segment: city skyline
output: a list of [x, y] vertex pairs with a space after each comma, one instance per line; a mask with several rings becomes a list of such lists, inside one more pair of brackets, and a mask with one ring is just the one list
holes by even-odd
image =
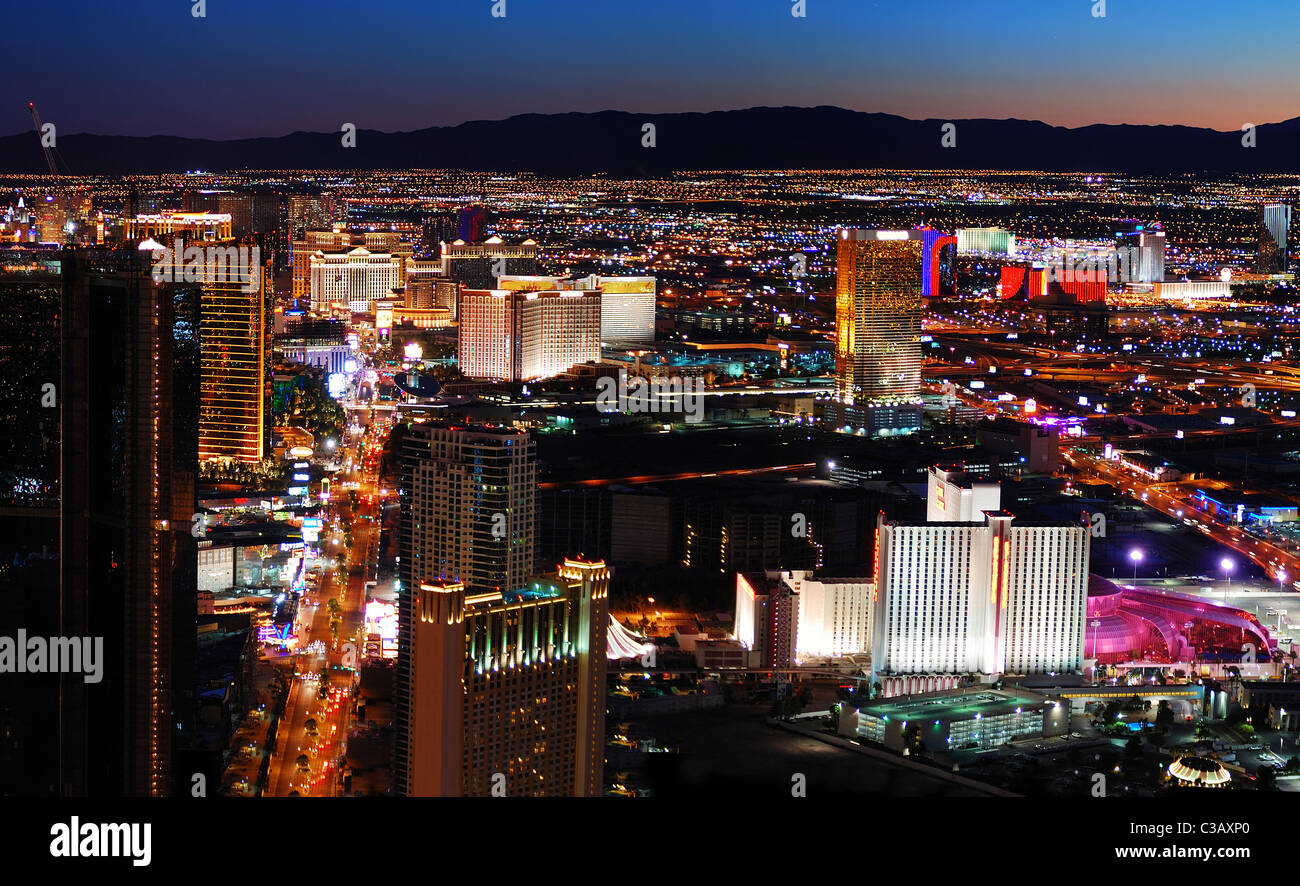
[[[905, 803], [1016, 796], [1038, 843], [1071, 825], [1035, 807], [1067, 798], [1166, 798], [1154, 816], [1180, 815], [1182, 796], [1239, 797], [1263, 817], [1268, 793], [1300, 792], [1300, 548], [1300, 102], [1293, 4], [1196, 0], [668, 0], [652, 5], [571, 0], [256, 4], [249, 0], [147, 0], [118, 9], [79, 3], [13, 10], [0, 43], [18, 74], [0, 85], [0, 418], [8, 456], [0, 475], [0, 795], [27, 798], [328, 798], [322, 842], [255, 827], [280, 808], [248, 803], [253, 828], [208, 832], [183, 811], [148, 809], [123, 826], [60, 808], [49, 855], [127, 854], [149, 865], [149, 827], [193, 868], [198, 839], [225, 837], [206, 863], [314, 876], [321, 853], [376, 867], [439, 827], [401, 810], [358, 820], [348, 798], [570, 797], [651, 800], [745, 818], [753, 800], [811, 797], [900, 805], [896, 825], [920, 835]], [[1077, 856], [1122, 857], [1127, 832], [1208, 854], [1207, 832], [1145, 833], [1123, 802], [1086, 805]], [[634, 827], [600, 803], [614, 836], [581, 828], [544, 844], [560, 851], [696, 834]], [[1236, 858], [1261, 841], [1234, 831]]]

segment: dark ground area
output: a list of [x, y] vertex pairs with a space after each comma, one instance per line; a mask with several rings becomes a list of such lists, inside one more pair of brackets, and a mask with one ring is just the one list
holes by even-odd
[[797, 772], [806, 777], [806, 797], [815, 798], [885, 795], [892, 797], [939, 797], [980, 796], [975, 791], [765, 724], [770, 704], [754, 705], [730, 705], [721, 709], [638, 719], [645, 733], [653, 735], [661, 746], [680, 748], [680, 754], [649, 754], [646, 782], [658, 798], [723, 797], [783, 798], [791, 796], [792, 779]]

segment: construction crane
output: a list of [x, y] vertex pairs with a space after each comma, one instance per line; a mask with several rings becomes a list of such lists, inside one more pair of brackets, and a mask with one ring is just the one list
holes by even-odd
[[75, 227], [71, 221], [72, 209], [72, 202], [70, 188], [60, 184], [59, 179], [60, 175], [54, 154], [55, 149], [46, 143], [43, 130], [43, 123], [33, 101], [28, 103], [28, 109], [51, 176], [55, 178], [55, 186], [63, 200], [65, 213], [65, 223], [63, 231], [63, 245], [73, 245], [75, 241]]

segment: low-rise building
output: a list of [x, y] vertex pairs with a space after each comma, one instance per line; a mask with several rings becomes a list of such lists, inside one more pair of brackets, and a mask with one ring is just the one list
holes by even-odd
[[976, 748], [996, 748], [1015, 738], [1041, 737], [1045, 731], [1056, 731], [1057, 721], [1068, 721], [1068, 708], [1041, 695], [1021, 690], [974, 687], [900, 697], [867, 703], [858, 709], [857, 735], [895, 750], [923, 747], [931, 752]]

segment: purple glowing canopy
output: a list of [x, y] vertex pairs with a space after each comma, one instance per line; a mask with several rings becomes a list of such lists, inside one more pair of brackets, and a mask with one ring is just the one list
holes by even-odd
[[1089, 575], [1089, 582], [1085, 639], [1085, 657], [1089, 658], [1126, 653], [1138, 647], [1151, 630], [1162, 637], [1171, 660], [1182, 660], [1192, 651], [1183, 626], [1199, 620], [1221, 626], [1241, 629], [1257, 638], [1261, 660], [1270, 656], [1276, 650], [1276, 641], [1252, 613], [1205, 598], [1155, 589], [1119, 585], [1095, 575]]

